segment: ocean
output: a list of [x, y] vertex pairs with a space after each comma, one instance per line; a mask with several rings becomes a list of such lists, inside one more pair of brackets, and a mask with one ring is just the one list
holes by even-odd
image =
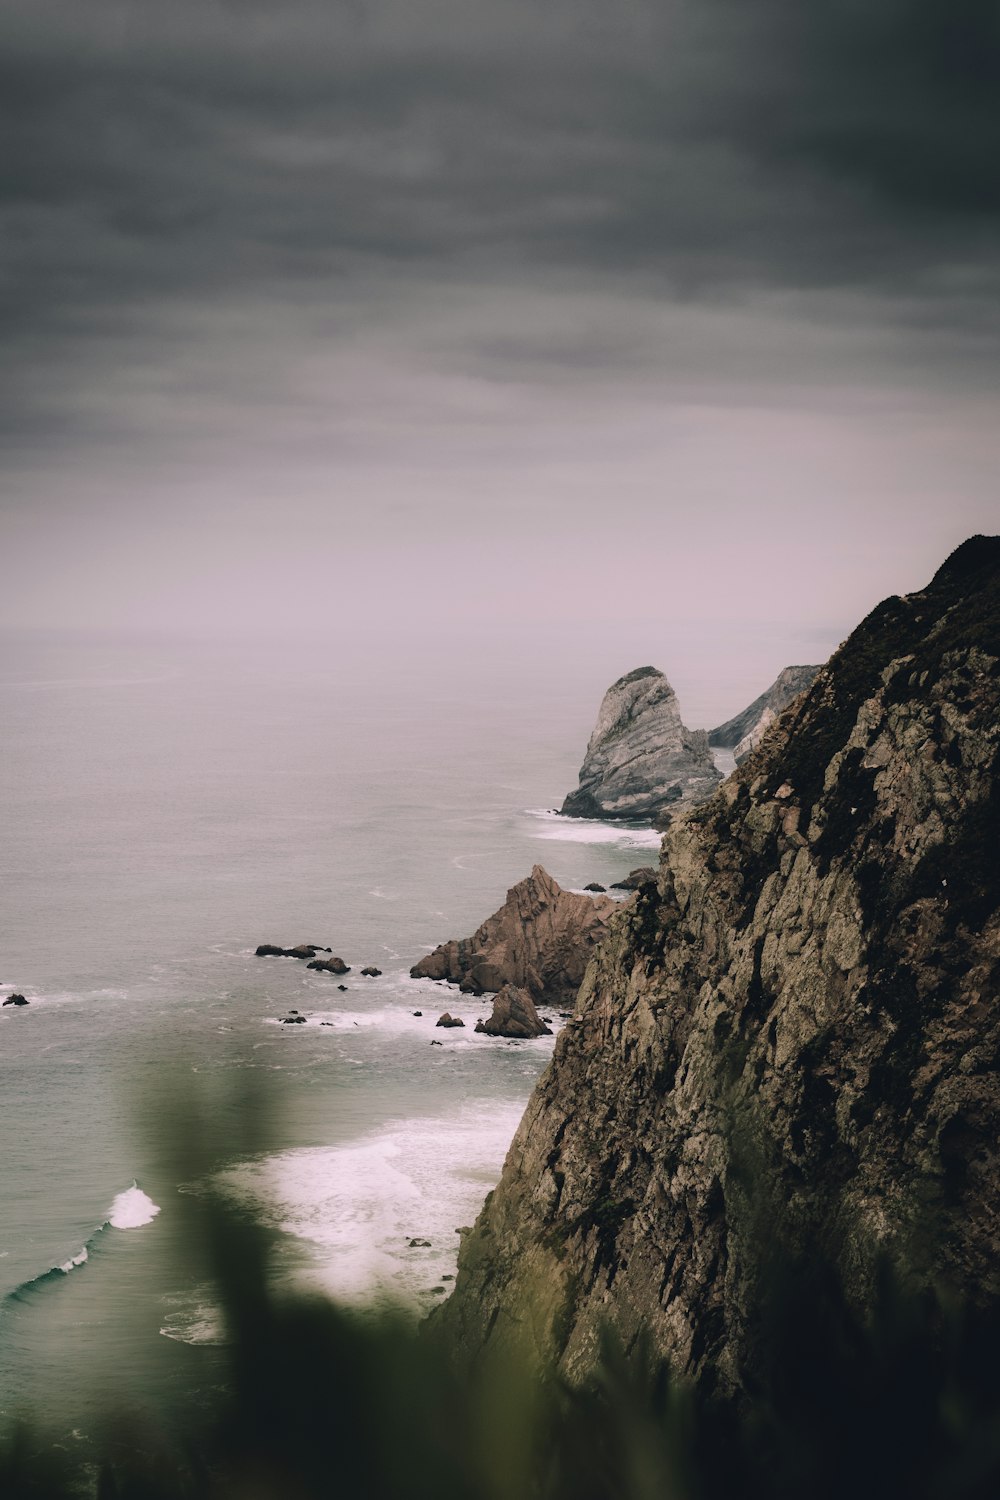
[[[23, 992], [30, 1005], [0, 1009], [3, 1121], [0, 1184], [0, 1424], [25, 1411], [41, 1413], [65, 1440], [86, 1444], [104, 1407], [161, 1403], [213, 1383], [221, 1326], [190, 1211], [210, 1184], [273, 1231], [273, 1278], [358, 1303], [398, 1301], [420, 1314], [445, 1295], [455, 1271], [459, 1226], [471, 1223], [499, 1173], [508, 1144], [554, 1041], [508, 1043], [472, 1033], [485, 1004], [408, 975], [409, 965], [441, 941], [470, 933], [536, 861], [572, 890], [655, 861], [659, 840], [652, 830], [561, 820], [551, 811], [573, 785], [602, 692], [616, 673], [601, 662], [556, 660], [518, 646], [466, 668], [462, 656], [385, 653], [357, 631], [335, 646], [13, 636], [5, 641], [0, 687], [3, 716], [2, 855], [5, 891], [0, 993]], [[352, 967], [343, 981], [293, 960], [255, 957], [262, 943], [328, 945]], [[434, 1029], [444, 1008], [466, 1020], [465, 1032]], [[741, 708], [744, 689], [732, 687], [722, 709]], [[306, 1023], [281, 1024], [295, 1010]]]

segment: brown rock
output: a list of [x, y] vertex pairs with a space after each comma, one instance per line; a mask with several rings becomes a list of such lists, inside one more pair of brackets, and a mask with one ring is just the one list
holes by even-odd
[[475, 1032], [492, 1036], [527, 1039], [552, 1034], [550, 1027], [540, 1019], [529, 991], [506, 984], [495, 997], [492, 1014], [488, 1020], [476, 1022]]
[[452, 1017], [450, 1013], [444, 1012], [435, 1023], [436, 1027], [451, 1028], [463, 1028], [465, 1024], [461, 1018]]
[[505, 902], [469, 939], [451, 940], [414, 965], [410, 972], [414, 978], [446, 979], [472, 993], [497, 992], [507, 983], [528, 990], [535, 1000], [561, 1001], [574, 998], [590, 958], [618, 904], [608, 896], [591, 897], [562, 890], [543, 868], [536, 864], [530, 876], [510, 889]]
[[337, 975], [342, 975], [350, 972], [350, 966], [346, 965], [343, 959], [337, 956], [322, 960], [314, 959], [307, 963], [307, 968], [311, 970], [327, 972]]

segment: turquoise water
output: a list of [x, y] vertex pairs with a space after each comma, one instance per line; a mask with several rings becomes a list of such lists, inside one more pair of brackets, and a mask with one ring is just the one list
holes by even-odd
[[[1, 679], [5, 773], [1, 795], [5, 898], [0, 988], [23, 991], [31, 1005], [0, 1010], [0, 1042], [5, 1130], [0, 1169], [0, 1414], [42, 1408], [61, 1432], [86, 1436], [95, 1411], [108, 1400], [149, 1402], [211, 1381], [220, 1325], [186, 1212], [209, 1179], [276, 1229], [275, 1275], [357, 1300], [393, 1296], [422, 1311], [454, 1269], [458, 1225], [470, 1222], [499, 1172], [505, 1149], [553, 1042], [507, 1044], [470, 1033], [482, 1006], [407, 974], [414, 960], [447, 937], [468, 934], [539, 861], [567, 888], [612, 880], [656, 856], [650, 832], [571, 823], [547, 813], [573, 784], [600, 696], [584, 664], [575, 677], [534, 656], [480, 664], [474, 684], [442, 662], [372, 661], [363, 651], [52, 640], [6, 641]], [[292, 960], [255, 958], [257, 943], [327, 943], [352, 966], [346, 988]], [[431, 1049], [435, 1017], [447, 1006], [470, 1024]], [[193, 1161], [180, 1136], [193, 1118], [199, 1156]], [[131, 1218], [111, 1208], [136, 1183]], [[308, 1016], [307, 1025], [280, 1025], [291, 1008]], [[358, 974], [369, 963], [384, 971], [376, 980]]]

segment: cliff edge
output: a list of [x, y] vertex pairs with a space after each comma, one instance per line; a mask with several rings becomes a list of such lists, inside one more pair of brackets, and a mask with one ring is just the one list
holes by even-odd
[[463, 1243], [456, 1290], [436, 1317], [453, 1346], [469, 1357], [515, 1345], [580, 1380], [595, 1361], [600, 1326], [609, 1322], [629, 1348], [643, 1329], [680, 1374], [719, 1394], [753, 1388], [761, 1356], [755, 1313], [762, 1277], [761, 1244], [779, 1246], [793, 1264], [819, 1251], [863, 1307], [884, 1254], [912, 1284], [951, 1284], [978, 1305], [1000, 1307], [1000, 875], [1000, 538], [975, 537], [954, 552], [924, 591], [879, 604], [712, 800], [673, 822], [657, 878], [613, 919], [508, 1154], [501, 1182]]

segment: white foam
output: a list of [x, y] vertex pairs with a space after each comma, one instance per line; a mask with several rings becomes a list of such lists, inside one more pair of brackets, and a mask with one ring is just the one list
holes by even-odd
[[191, 1293], [176, 1294], [167, 1298], [166, 1302], [172, 1310], [167, 1313], [159, 1331], [161, 1335], [175, 1341], [197, 1346], [219, 1346], [225, 1343], [224, 1319], [220, 1308], [210, 1300], [210, 1288], [201, 1285]]
[[[308, 1243], [313, 1252], [313, 1267], [306, 1281], [340, 1300], [356, 1302], [389, 1297], [423, 1307], [440, 1298], [431, 1291], [456, 1270], [459, 1226], [473, 1223], [488, 1190], [495, 1184], [524, 1107], [518, 1104], [471, 1100], [450, 1119], [428, 1118], [394, 1124], [348, 1145], [291, 1151], [228, 1170], [219, 1180], [224, 1192], [257, 1211], [266, 1221]], [[431, 1245], [410, 1247], [410, 1239], [428, 1240]]]
[[58, 1269], [67, 1275], [74, 1269], [84, 1264], [89, 1259], [87, 1247], [85, 1245], [77, 1254], [60, 1265]]
[[108, 1223], [113, 1227], [119, 1229], [130, 1229], [142, 1227], [149, 1224], [161, 1210], [133, 1181], [132, 1187], [120, 1193], [115, 1197], [108, 1214]]
[[662, 834], [651, 828], [628, 827], [622, 824], [565, 817], [551, 810], [529, 809], [527, 815], [538, 820], [541, 826], [534, 831], [532, 836], [541, 839], [590, 844], [614, 845], [627, 849], [660, 849]]

